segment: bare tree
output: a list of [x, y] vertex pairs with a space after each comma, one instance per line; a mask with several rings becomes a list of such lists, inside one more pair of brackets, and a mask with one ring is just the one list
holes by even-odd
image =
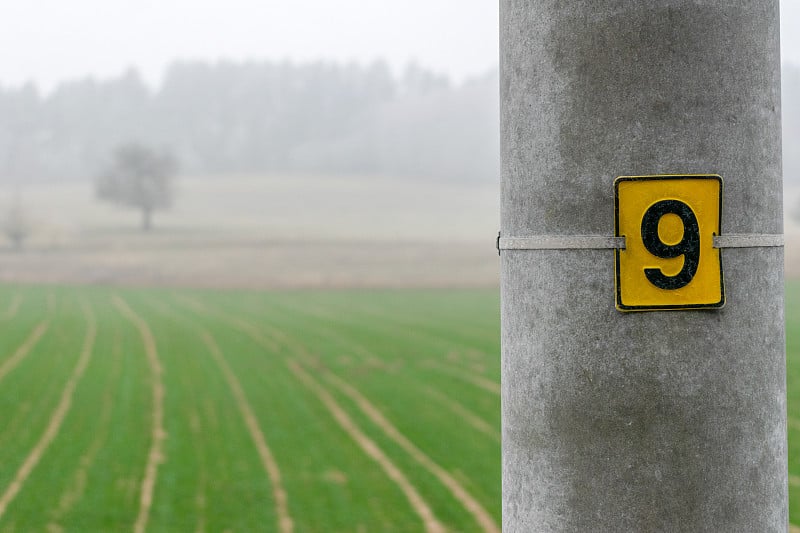
[[18, 193], [15, 194], [6, 216], [3, 226], [3, 231], [13, 244], [15, 249], [21, 250], [24, 244], [31, 231], [31, 225], [26, 212], [23, 207]]
[[99, 198], [121, 205], [138, 209], [142, 212], [141, 229], [148, 232], [152, 225], [152, 215], [155, 210], [171, 207], [174, 197], [173, 181], [177, 166], [174, 159], [168, 152], [160, 152], [140, 144], [127, 144], [117, 148], [114, 152], [111, 164], [99, 177], [96, 182], [96, 193]]

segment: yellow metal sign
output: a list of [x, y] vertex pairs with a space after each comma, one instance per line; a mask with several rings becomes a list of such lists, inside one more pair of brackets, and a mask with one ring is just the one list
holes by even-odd
[[713, 238], [721, 233], [722, 179], [719, 175], [668, 175], [664, 176], [622, 176], [615, 180], [615, 228], [617, 237], [625, 237], [625, 248], [616, 251], [616, 308], [622, 311], [681, 310], [723, 307], [725, 301], [723, 276], [720, 250], [713, 247]]

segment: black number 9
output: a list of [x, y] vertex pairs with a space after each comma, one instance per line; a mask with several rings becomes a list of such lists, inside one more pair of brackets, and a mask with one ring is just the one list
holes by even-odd
[[[642, 221], [641, 232], [644, 245], [649, 252], [657, 257], [667, 259], [684, 256], [684, 264], [680, 272], [674, 276], [666, 276], [659, 268], [646, 268], [644, 272], [649, 281], [658, 288], [669, 290], [679, 289], [689, 284], [697, 272], [700, 256], [700, 237], [698, 221], [692, 209], [686, 204], [677, 200], [662, 200], [652, 205], [645, 213]], [[681, 241], [674, 245], [665, 244], [660, 238], [658, 232], [658, 226], [661, 219], [665, 214], [674, 214], [681, 218], [684, 228], [684, 233]]]

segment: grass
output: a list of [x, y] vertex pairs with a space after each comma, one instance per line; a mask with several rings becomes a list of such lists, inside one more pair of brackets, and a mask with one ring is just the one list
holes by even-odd
[[[113, 531], [118, 530], [177, 531], [285, 531], [287, 517], [297, 531], [421, 531], [425, 523], [455, 531], [479, 531], [482, 518], [495, 526], [500, 522], [499, 302], [496, 290], [304, 291], [279, 292], [127, 290], [0, 286], [0, 479], [0, 531]], [[786, 297], [789, 435], [790, 511], [795, 524], [800, 522], [800, 282], [789, 283]], [[3, 366], [26, 340], [29, 347], [6, 372]], [[84, 344], [92, 348], [83, 372], [79, 364]], [[65, 415], [45, 439], [60, 407]], [[148, 337], [154, 340], [155, 351], [147, 355]], [[31, 341], [41, 323], [47, 330]]]
[[[43, 322], [48, 328], [0, 382], [0, 531], [111, 531], [140, 525], [148, 531], [280, 531], [282, 516], [291, 518], [295, 531], [421, 531], [426, 520], [455, 531], [477, 531], [482, 511], [492, 524], [499, 524], [499, 396], [423, 366], [424, 362], [466, 349], [463, 334], [447, 331], [461, 320], [476, 327], [465, 335], [477, 345], [469, 354], [481, 367], [468, 369], [490, 380], [499, 381], [496, 291], [420, 293], [299, 293], [297, 302], [287, 293], [255, 293], [86, 289], [0, 286], [0, 313], [20, 294], [19, 310], [4, 323], [3, 354], [11, 354]], [[491, 429], [481, 434], [428, 392], [437, 389]], [[458, 486], [479, 511], [466, 511], [465, 501], [440, 481], [442, 474]], [[422, 319], [436, 325], [405, 340], [403, 330]], [[83, 343], [91, 343], [91, 357], [83, 373], [77, 371]], [[49, 440], [43, 437], [59, 409], [66, 413]], [[336, 375], [356, 387], [362, 396], [353, 396], [336, 385]], [[397, 435], [407, 438], [429, 462], [423, 466]], [[365, 398], [384, 417], [376, 419], [358, 401]], [[147, 354], [147, 337], [155, 340], [157, 363]], [[459, 308], [437, 302], [443, 296], [450, 296]], [[285, 509], [276, 504], [280, 491], [287, 495]], [[469, 436], [454, 442], [444, 435]], [[376, 305], [384, 315], [370, 317]], [[72, 375], [76, 386], [67, 395]], [[97, 337], [89, 335], [95, 321]]]
[[789, 420], [788, 427], [789, 449], [789, 502], [790, 517], [793, 524], [800, 526], [800, 281], [794, 280], [787, 283], [786, 302], [787, 370], [787, 409]]

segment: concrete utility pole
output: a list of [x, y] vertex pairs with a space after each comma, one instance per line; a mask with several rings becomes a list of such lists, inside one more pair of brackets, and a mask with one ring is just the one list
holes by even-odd
[[[778, 0], [501, 0], [502, 277], [503, 525], [504, 532], [649, 531], [682, 532], [717, 531], [766, 532], [787, 531], [787, 469], [783, 277], [779, 30]], [[666, 174], [690, 175], [676, 179], [651, 177]], [[647, 187], [653, 188], [649, 197], [636, 196]]]

